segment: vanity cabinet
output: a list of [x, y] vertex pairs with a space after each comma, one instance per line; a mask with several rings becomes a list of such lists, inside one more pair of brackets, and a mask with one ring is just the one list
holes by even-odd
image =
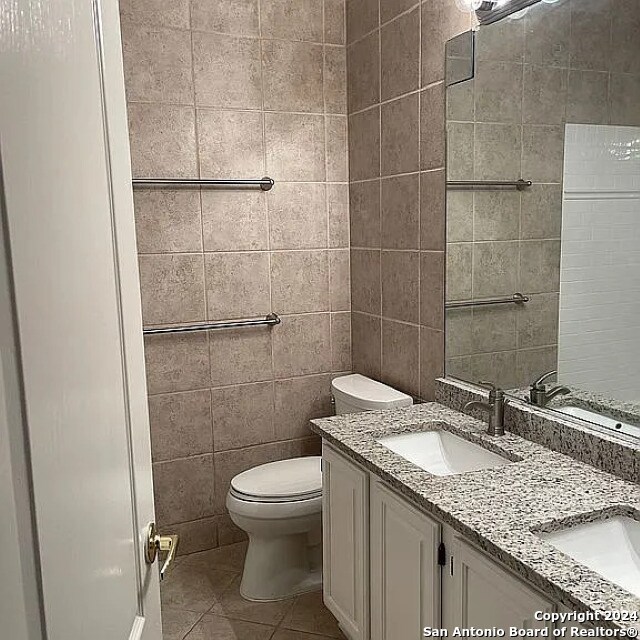
[[535, 629], [553, 625], [535, 620], [534, 615], [536, 611], [554, 612], [554, 604], [487, 556], [468, 544], [457, 534], [448, 528], [445, 532], [445, 547], [447, 551], [447, 559], [443, 574], [442, 596], [443, 600], [443, 626], [451, 631], [454, 627], [501, 628], [506, 629], [513, 627], [524, 629]]
[[370, 492], [370, 586], [371, 608], [371, 640], [417, 640], [423, 637], [422, 630], [425, 626], [440, 627], [440, 569], [437, 557], [441, 534], [440, 524], [417, 510], [385, 486], [381, 481], [372, 480]]
[[390, 488], [382, 481], [324, 443], [323, 448], [323, 537], [324, 601], [350, 640], [417, 640], [423, 636], [424, 627], [453, 629], [457, 627], [542, 628], [546, 624], [533, 618], [536, 611], [554, 611], [556, 606], [501, 565], [471, 545], [454, 530], [422, 512]]
[[322, 471], [323, 481], [323, 595], [325, 604], [338, 621], [342, 629], [351, 640], [369, 640], [369, 478], [368, 473], [323, 443]]

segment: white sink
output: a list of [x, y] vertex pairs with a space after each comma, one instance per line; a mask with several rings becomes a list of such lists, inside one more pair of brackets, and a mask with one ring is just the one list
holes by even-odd
[[635, 595], [640, 597], [640, 522], [627, 517], [621, 516], [580, 525], [550, 533], [538, 534], [543, 538], [565, 554], [599, 574], [603, 577]]
[[555, 410], [570, 416], [576, 417], [618, 432], [630, 435], [640, 436], [640, 427], [620, 421], [584, 408], [578, 407], [571, 405], [562, 405], [564, 406], [554, 407]]
[[442, 430], [429, 431], [387, 436], [377, 440], [380, 444], [421, 468], [434, 475], [445, 476], [502, 466], [510, 463], [511, 461], [480, 446]]

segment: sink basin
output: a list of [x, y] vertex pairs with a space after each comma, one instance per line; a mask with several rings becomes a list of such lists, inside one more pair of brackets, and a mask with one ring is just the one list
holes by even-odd
[[627, 517], [618, 516], [608, 519], [579, 525], [566, 529], [550, 533], [538, 534], [543, 538], [565, 554], [599, 574], [603, 577], [635, 595], [640, 597], [640, 522]]
[[632, 425], [584, 408], [571, 405], [563, 405], [554, 409], [569, 416], [576, 417], [612, 430], [629, 435], [640, 436], [640, 427]]
[[457, 436], [447, 431], [439, 430], [420, 432], [387, 436], [377, 440], [383, 446], [430, 473], [439, 476], [445, 476], [502, 466], [510, 463], [511, 461], [480, 446]]

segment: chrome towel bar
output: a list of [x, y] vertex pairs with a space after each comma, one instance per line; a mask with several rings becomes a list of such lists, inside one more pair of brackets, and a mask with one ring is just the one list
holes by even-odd
[[135, 178], [131, 181], [134, 187], [188, 187], [227, 186], [231, 187], [250, 186], [258, 186], [264, 191], [269, 191], [275, 184], [273, 179], [269, 177], [264, 177], [260, 179], [193, 179], [171, 178]]
[[447, 302], [445, 305], [445, 309], [463, 308], [468, 307], [492, 305], [513, 304], [523, 304], [529, 302], [530, 298], [519, 292], [507, 297], [472, 300], [467, 300], [451, 302]]
[[485, 188], [489, 189], [494, 188], [513, 188], [519, 191], [522, 191], [533, 185], [532, 181], [520, 179], [515, 181], [481, 181], [477, 180], [465, 181], [448, 181], [446, 186], [450, 189], [471, 188]]
[[143, 328], [143, 335], [149, 335], [192, 332], [250, 327], [261, 326], [271, 326], [280, 324], [281, 320], [277, 314], [272, 313], [263, 318], [232, 321], [225, 321], [210, 323], [203, 323], [188, 325], [167, 326], [150, 328]]

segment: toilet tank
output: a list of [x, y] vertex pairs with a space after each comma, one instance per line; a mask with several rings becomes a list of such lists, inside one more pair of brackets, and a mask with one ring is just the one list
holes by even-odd
[[398, 408], [413, 405], [413, 400], [410, 396], [379, 382], [358, 374], [352, 374], [335, 378], [332, 382], [332, 393], [335, 403], [336, 414], [341, 414], [373, 410]]

